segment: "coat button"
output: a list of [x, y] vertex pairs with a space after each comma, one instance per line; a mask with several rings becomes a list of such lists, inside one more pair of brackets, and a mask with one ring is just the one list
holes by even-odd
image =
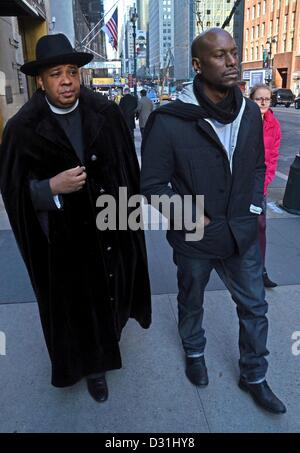
[[101, 187], [99, 191], [101, 195], [102, 194], [105, 193], [105, 189]]
[[109, 245], [106, 250], [108, 252], [110, 252], [112, 249], [111, 245], [110, 247]]
[[114, 276], [115, 275], [111, 273], [110, 275], [109, 273], [109, 278], [113, 278]]
[[115, 299], [112, 297], [110, 299], [111, 302], [114, 302]]
[[96, 160], [97, 162], [97, 158], [98, 159], [96, 155], [93, 154], [91, 157], [91, 161], [95, 162]]

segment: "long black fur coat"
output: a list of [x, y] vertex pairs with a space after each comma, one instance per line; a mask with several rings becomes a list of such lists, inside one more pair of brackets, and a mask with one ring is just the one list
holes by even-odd
[[[129, 196], [139, 193], [139, 167], [128, 129], [117, 106], [87, 89], [81, 88], [80, 104], [85, 152], [84, 162], [80, 162], [67, 137], [47, 105], [43, 92], [38, 90], [19, 112], [8, 122], [4, 132], [0, 156], [0, 188], [13, 231], [26, 266], [37, 298], [43, 330], [52, 365], [52, 384], [60, 387], [72, 385], [88, 374], [121, 368], [119, 341], [122, 330], [129, 318], [135, 318], [143, 328], [148, 328], [151, 322], [150, 288], [143, 231], [110, 231], [100, 232], [96, 227], [96, 200], [101, 193], [117, 196], [120, 186], [127, 186]], [[31, 179], [44, 180], [78, 165], [85, 165], [87, 173], [87, 183], [84, 189], [73, 194], [63, 195], [63, 210], [46, 212], [49, 232], [47, 237], [31, 202], [29, 183]]]

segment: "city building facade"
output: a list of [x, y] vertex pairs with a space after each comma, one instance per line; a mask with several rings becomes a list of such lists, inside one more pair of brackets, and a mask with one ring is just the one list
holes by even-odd
[[163, 72], [170, 71], [174, 64], [174, 0], [151, 0], [149, 4], [149, 39], [150, 45], [149, 56], [150, 72], [153, 76], [158, 75], [162, 76]]
[[138, 39], [137, 47], [138, 53], [138, 70], [143, 71], [145, 75], [149, 75], [149, 0], [137, 0], [138, 26], [140, 39]]
[[137, 0], [136, 4], [138, 16], [138, 27], [140, 30], [147, 31], [147, 30], [149, 23], [149, 2], [151, 3], [152, 0]]
[[243, 49], [244, 27], [244, 16], [245, 0], [242, 0], [238, 6], [234, 14], [234, 16], [232, 20], [233, 22], [233, 36], [237, 45], [238, 49], [239, 57], [240, 64], [242, 62], [243, 58]]
[[0, 142], [1, 140], [2, 130], [7, 120], [17, 112], [36, 88], [35, 81], [31, 78], [27, 78], [20, 72], [20, 68], [24, 61], [35, 59], [35, 45], [38, 39], [49, 32], [49, 27], [51, 22], [49, 4], [48, 0], [8, 0], [0, 2], [0, 40], [1, 44], [0, 59]]
[[243, 63], [242, 65], [243, 77], [249, 88], [258, 82], [265, 82], [274, 87], [290, 88], [296, 94], [300, 94], [300, 0], [245, 0], [244, 37]]
[[196, 35], [196, 19], [194, 2], [190, 0], [174, 0], [174, 78], [178, 81], [186, 81], [193, 77], [194, 73], [192, 66], [191, 49], [191, 44]]
[[[194, 8], [196, 13], [196, 30], [197, 34], [201, 33], [201, 32], [213, 27], [221, 27], [229, 15], [234, 4], [236, 0], [197, 0], [193, 3], [195, 4]], [[233, 34], [233, 21], [231, 21], [229, 25], [226, 29], [229, 33]]]
[[[95, 52], [95, 56], [97, 56], [104, 61], [107, 57], [105, 35], [101, 28], [104, 24], [104, 4], [103, 0], [79, 0], [82, 12], [86, 19], [87, 24], [89, 25], [91, 32], [87, 41], [90, 42], [89, 46], [92, 51]], [[83, 34], [80, 29], [83, 23], [84, 23], [80, 16], [77, 22], [77, 35], [78, 37]]]

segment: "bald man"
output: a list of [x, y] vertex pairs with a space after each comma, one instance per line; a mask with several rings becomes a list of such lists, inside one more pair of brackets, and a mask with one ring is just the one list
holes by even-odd
[[[204, 195], [204, 235], [202, 240], [190, 241], [184, 229], [178, 231], [171, 227], [166, 236], [173, 250], [174, 261], [178, 269], [178, 325], [186, 359], [186, 375], [193, 384], [200, 387], [208, 385], [208, 375], [204, 355], [206, 341], [203, 326], [203, 304], [204, 292], [212, 270], [215, 269], [228, 289], [237, 307], [239, 322], [240, 376], [239, 387], [250, 394], [257, 403], [266, 410], [278, 414], [286, 412], [284, 404], [277, 398], [268, 385], [266, 379], [268, 351], [266, 347], [268, 329], [267, 310], [262, 275], [262, 263], [257, 240], [258, 217], [262, 210], [265, 168], [262, 122], [259, 108], [251, 101], [244, 98], [238, 86], [239, 76], [238, 49], [230, 33], [215, 27], [203, 33], [195, 39], [192, 45], [192, 60], [196, 75], [193, 82], [184, 89], [179, 99], [157, 110], [150, 116], [145, 131], [142, 152], [142, 173], [141, 182], [142, 192], [150, 203], [152, 195], [180, 195], [185, 204], [184, 195]], [[175, 225], [175, 218], [171, 218], [170, 225]]]

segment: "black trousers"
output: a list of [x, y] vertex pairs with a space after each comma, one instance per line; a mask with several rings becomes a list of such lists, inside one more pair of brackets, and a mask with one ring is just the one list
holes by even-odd
[[203, 307], [204, 291], [209, 279], [212, 270], [215, 269], [231, 294], [233, 300], [236, 304], [239, 323], [239, 342], [240, 358], [239, 362], [241, 377], [250, 383], [264, 378], [267, 371], [268, 364], [265, 358], [269, 353], [266, 347], [268, 330], [268, 322], [266, 316], [268, 308], [265, 298], [265, 291], [262, 278], [262, 262], [258, 242], [255, 242], [242, 257], [236, 255], [224, 260], [204, 259], [196, 259], [187, 257], [174, 252], [174, 260], [178, 270], [177, 274], [179, 291], [178, 298], [179, 332], [186, 354], [204, 353], [206, 343], [205, 332], [202, 326], [204, 311]]

